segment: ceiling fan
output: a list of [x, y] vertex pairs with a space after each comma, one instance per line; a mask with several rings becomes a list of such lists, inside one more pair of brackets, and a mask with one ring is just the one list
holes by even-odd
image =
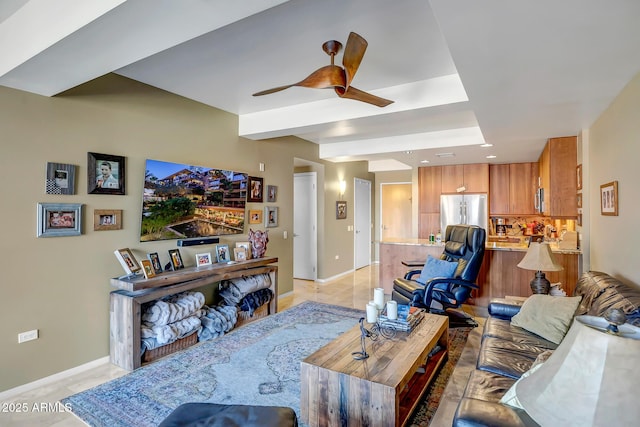
[[322, 46], [323, 50], [331, 57], [331, 64], [318, 69], [299, 82], [254, 93], [253, 96], [260, 96], [274, 93], [295, 86], [320, 89], [328, 89], [333, 88], [340, 97], [351, 99], [375, 105], [379, 107], [384, 107], [394, 102], [371, 94], [351, 86], [351, 82], [358, 69], [368, 45], [367, 41], [355, 32], [351, 32], [348, 38], [343, 56], [343, 67], [334, 64], [334, 56], [342, 49], [342, 44], [335, 40], [326, 41]]

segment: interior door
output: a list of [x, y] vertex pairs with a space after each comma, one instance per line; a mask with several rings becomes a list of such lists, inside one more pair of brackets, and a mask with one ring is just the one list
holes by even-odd
[[317, 177], [316, 172], [294, 173], [294, 192], [293, 203], [294, 207], [293, 242], [293, 272], [294, 278], [309, 280], [315, 280], [317, 277]]
[[382, 240], [389, 238], [411, 238], [412, 228], [412, 187], [411, 183], [383, 183], [381, 186], [381, 236]]
[[355, 178], [354, 181], [354, 230], [355, 234], [354, 241], [354, 268], [357, 269], [370, 265], [371, 261], [371, 182], [366, 180]]

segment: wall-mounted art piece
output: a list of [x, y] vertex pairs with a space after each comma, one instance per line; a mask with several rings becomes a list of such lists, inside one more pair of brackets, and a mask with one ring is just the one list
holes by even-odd
[[82, 204], [66, 203], [57, 204], [53, 203], [38, 203], [37, 218], [37, 237], [50, 237], [73, 236], [82, 234]]
[[122, 229], [122, 210], [108, 210], [94, 209], [94, 231], [111, 230], [117, 230]]
[[272, 185], [268, 185], [267, 188], [267, 202], [271, 203], [275, 203], [277, 200], [277, 186]]
[[601, 210], [601, 215], [618, 216], [618, 181], [613, 181], [600, 186]]
[[278, 226], [278, 207], [271, 206], [267, 206], [266, 208], [265, 206], [265, 227], [269, 228]]
[[247, 198], [247, 202], [254, 202], [263, 203], [263, 178], [248, 176], [248, 184], [249, 192]]
[[583, 186], [582, 179], [582, 164], [578, 164], [580, 165], [577, 165], [576, 174], [577, 190], [581, 190]]
[[89, 194], [100, 194], [125, 195], [125, 157], [106, 154], [95, 153], [89, 152], [87, 169], [88, 177], [88, 183], [87, 188]]
[[249, 213], [249, 223], [252, 224], [261, 224], [262, 222], [262, 211], [260, 210], [250, 210]]
[[347, 217], [347, 202], [345, 201], [337, 201], [336, 204], [336, 219], [346, 219]]
[[75, 194], [75, 185], [76, 165], [48, 162], [46, 170], [45, 190], [46, 194], [72, 195]]

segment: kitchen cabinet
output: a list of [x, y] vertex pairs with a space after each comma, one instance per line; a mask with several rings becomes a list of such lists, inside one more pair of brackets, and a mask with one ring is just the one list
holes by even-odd
[[539, 159], [540, 177], [541, 185], [544, 190], [544, 215], [554, 217], [568, 217], [573, 218], [577, 217], [577, 204], [576, 197], [577, 185], [576, 178], [577, 156], [577, 136], [549, 138]]
[[499, 215], [533, 215], [537, 213], [535, 209], [535, 192], [538, 183], [539, 169], [537, 162], [530, 162], [526, 163], [498, 164], [489, 166], [489, 173], [490, 215], [494, 216]]
[[465, 187], [465, 192], [470, 193], [489, 193], [489, 165], [485, 163], [482, 164], [448, 165], [442, 167], [442, 183], [441, 192], [445, 194], [456, 193], [459, 187]]
[[431, 232], [436, 233], [440, 226], [440, 200], [442, 177], [442, 166], [433, 166], [431, 167], [420, 167], [418, 170], [418, 190], [419, 196], [418, 207], [419, 211], [418, 220], [418, 238], [427, 238]]

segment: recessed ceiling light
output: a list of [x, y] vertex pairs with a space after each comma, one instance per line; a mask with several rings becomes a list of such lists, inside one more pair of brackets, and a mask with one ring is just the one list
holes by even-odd
[[480, 147], [484, 147], [484, 148], [488, 147], [492, 147], [493, 145], [494, 144], [486, 143], [481, 145], [480, 146]]
[[489, 159], [493, 159], [497, 157], [494, 155], [487, 155], [486, 158]]
[[448, 157], [455, 157], [455, 154], [452, 152], [447, 152], [443, 153], [437, 153], [436, 156], [441, 158]]
[[419, 162], [424, 164], [429, 163], [429, 160], [422, 160]]
[[412, 151], [411, 150], [407, 150], [403, 153], [408, 154], [412, 154]]

